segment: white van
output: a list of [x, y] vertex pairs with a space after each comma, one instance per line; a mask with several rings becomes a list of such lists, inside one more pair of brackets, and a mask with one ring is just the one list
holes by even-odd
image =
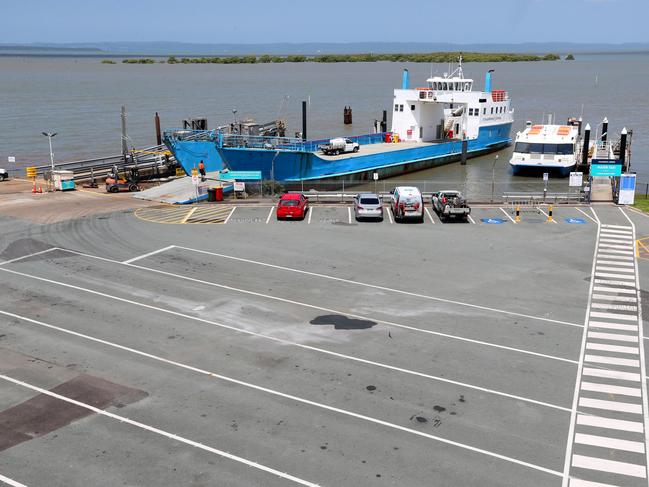
[[415, 187], [399, 186], [394, 189], [391, 193], [391, 197], [390, 206], [396, 221], [402, 221], [406, 219], [415, 219], [420, 223], [424, 223], [424, 208], [422, 195], [419, 189]]

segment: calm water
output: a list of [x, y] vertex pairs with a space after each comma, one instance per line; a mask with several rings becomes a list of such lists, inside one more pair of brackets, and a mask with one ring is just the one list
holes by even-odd
[[[401, 68], [408, 67], [413, 85], [422, 86], [431, 72], [440, 74], [449, 68], [445, 65], [394, 63], [223, 65], [106, 65], [93, 58], [0, 58], [0, 166], [6, 165], [6, 156], [15, 155], [19, 166], [48, 163], [47, 139], [40, 132], [49, 130], [59, 132], [53, 142], [57, 161], [120, 153], [120, 105], [127, 105], [128, 132], [136, 148], [155, 144], [153, 114], [159, 111], [163, 127], [176, 127], [187, 117], [206, 116], [211, 127], [231, 121], [236, 107], [238, 118], [253, 117], [262, 122], [280, 117], [287, 119], [289, 134], [301, 129], [301, 101], [310, 98], [308, 136], [312, 138], [367, 133], [383, 110], [391, 107], [392, 90], [400, 85]], [[632, 163], [641, 181], [649, 181], [649, 58], [648, 54], [581, 56], [573, 62], [465, 64], [465, 75], [472, 77], [482, 86], [484, 71], [495, 67], [495, 88], [509, 90], [515, 110], [515, 131], [521, 129], [527, 120], [538, 122], [550, 112], [560, 121], [581, 114], [594, 128], [606, 115], [610, 122], [610, 132], [616, 134], [625, 126], [634, 130]], [[491, 183], [493, 155], [471, 160], [465, 168], [456, 164], [411, 175], [412, 179], [465, 182], [470, 186]], [[509, 153], [501, 151], [496, 168], [496, 180], [510, 190], [538, 184], [538, 179], [512, 177], [508, 167]], [[342, 112], [345, 105], [353, 107], [354, 126], [342, 125]], [[558, 188], [568, 184], [564, 181], [552, 183]]]

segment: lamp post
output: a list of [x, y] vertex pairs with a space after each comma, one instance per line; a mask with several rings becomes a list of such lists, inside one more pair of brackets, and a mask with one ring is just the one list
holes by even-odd
[[499, 155], [496, 155], [493, 162], [492, 169], [492, 186], [491, 199], [491, 203], [495, 202], [494, 201], [495, 185], [495, 167], [497, 162], [499, 158]]
[[57, 135], [57, 133], [49, 132], [42, 132], [42, 135], [48, 137], [49, 144], [50, 158], [51, 166], [51, 170], [54, 171], [54, 158], [52, 144], [52, 138]]

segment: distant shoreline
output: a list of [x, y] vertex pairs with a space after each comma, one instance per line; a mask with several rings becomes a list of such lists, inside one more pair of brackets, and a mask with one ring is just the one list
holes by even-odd
[[[457, 62], [461, 55], [464, 62], [521, 62], [554, 61], [562, 59], [559, 55], [555, 54], [536, 55], [532, 54], [457, 52], [437, 52], [433, 53], [402, 53], [390, 54], [386, 53], [376, 54], [371, 53], [361, 54], [329, 54], [310, 56], [293, 54], [284, 56], [260, 55], [228, 56], [207, 57], [203, 56], [187, 56], [181, 57], [171, 56], [164, 60], [159, 60], [158, 63], [177, 64], [248, 64], [289, 63], [306, 63], [311, 62], [320, 63], [361, 62], [402, 62], [425, 63], [440, 63]], [[125, 64], [156, 64], [155, 58], [147, 57], [132, 57], [121, 60]], [[113, 64], [116, 62], [104, 59], [102, 63]]]

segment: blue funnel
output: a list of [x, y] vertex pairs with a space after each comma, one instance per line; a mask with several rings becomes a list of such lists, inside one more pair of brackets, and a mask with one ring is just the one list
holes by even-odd
[[404, 69], [402, 79], [402, 89], [409, 89], [409, 73], [408, 69]]
[[485, 92], [490, 93], [492, 92], [492, 76], [493, 70], [490, 70], [486, 73], [485, 78]]

